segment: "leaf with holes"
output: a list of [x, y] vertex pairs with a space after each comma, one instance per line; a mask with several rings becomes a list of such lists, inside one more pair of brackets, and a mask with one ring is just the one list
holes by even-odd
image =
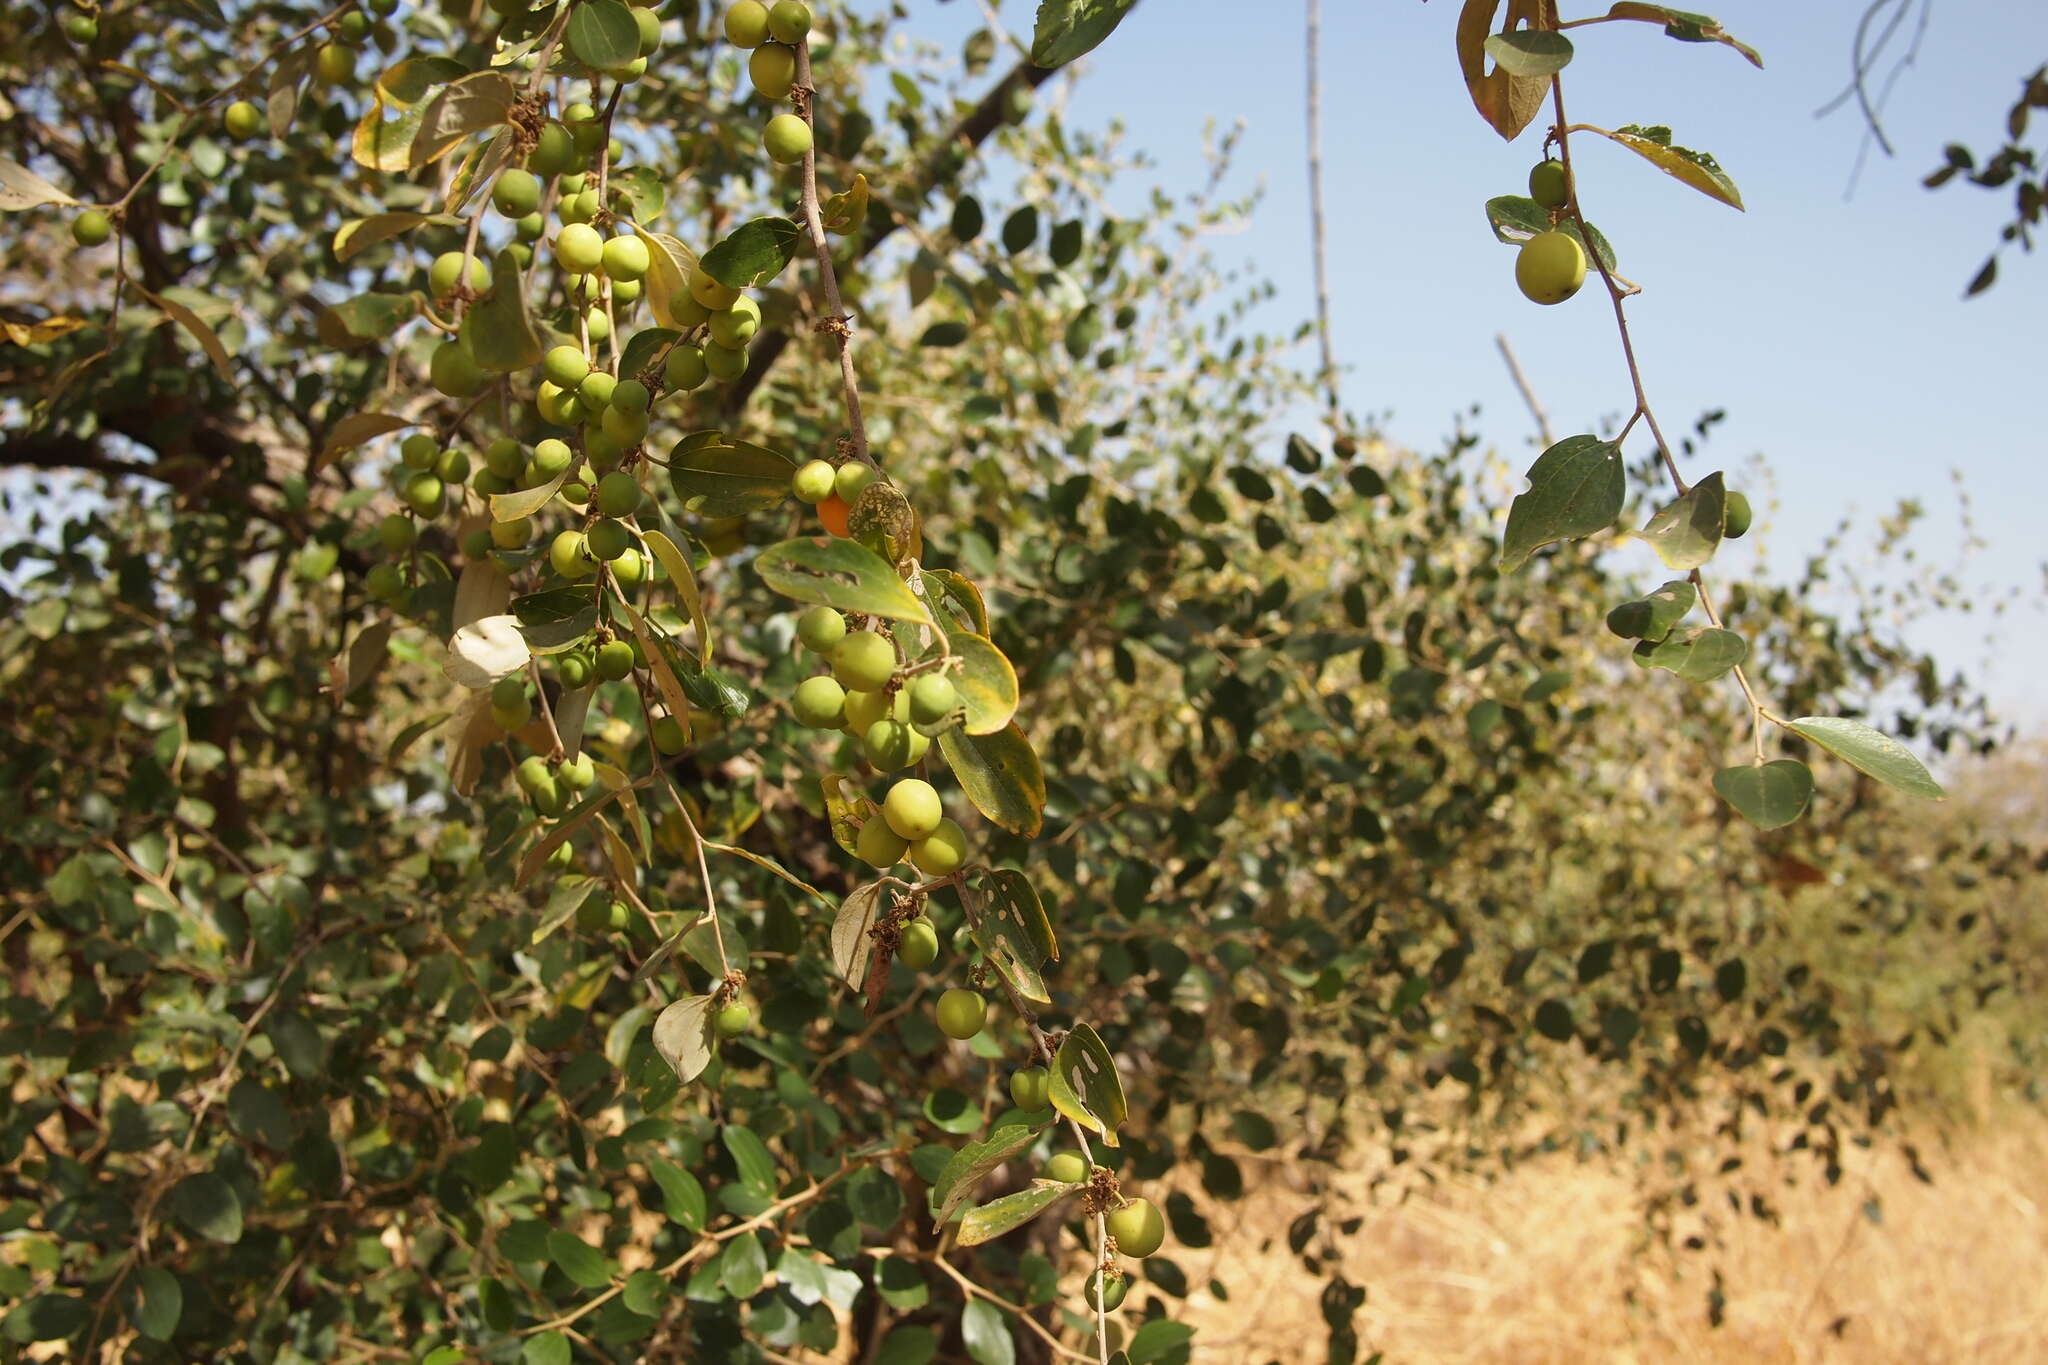
[[1807, 717], [1791, 721], [1788, 728], [1872, 777], [1910, 795], [1933, 800], [1945, 800], [1946, 793], [1917, 758], [1899, 742], [1866, 724], [1842, 718]]
[[1510, 509], [1501, 554], [1501, 569], [1511, 572], [1521, 567], [1537, 548], [1566, 539], [1588, 536], [1609, 526], [1622, 509], [1625, 493], [1625, 475], [1619, 446], [1592, 435], [1578, 435], [1560, 441], [1542, 453], [1526, 472], [1531, 488], [1516, 497]]
[[1042, 826], [1047, 787], [1037, 754], [1014, 721], [1000, 731], [987, 735], [970, 735], [956, 728], [939, 735], [941, 753], [976, 809], [998, 826], [1025, 837], [1035, 837]]
[[678, 1000], [665, 1007], [656, 1020], [653, 1029], [653, 1043], [658, 1053], [684, 1084], [693, 1081], [707, 1067], [715, 1049], [712, 1033], [712, 1007], [716, 997], [706, 994]]
[[1057, 943], [1040, 899], [1024, 874], [1014, 869], [995, 869], [974, 874], [957, 888], [963, 899], [972, 901], [971, 933], [984, 956], [1023, 998], [1043, 1005], [1051, 1002], [1041, 973], [1045, 960], [1058, 960]]
[[1766, 764], [1731, 767], [1716, 774], [1712, 782], [1716, 792], [1752, 824], [1763, 830], [1777, 829], [1798, 820], [1808, 806], [1813, 790], [1813, 778], [1807, 766], [1795, 760], [1781, 759]]
[[1672, 145], [1670, 128], [1630, 125], [1614, 131], [1596, 128], [1587, 128], [1631, 150], [1663, 171], [1702, 193], [1739, 211], [1744, 209], [1740, 193], [1732, 180], [1711, 155]]
[[771, 588], [797, 601], [927, 626], [934, 624], [928, 610], [898, 575], [894, 567], [867, 547], [842, 538], [801, 538], [781, 542], [762, 551], [756, 560], [756, 570]]
[[1077, 1023], [1060, 1045], [1050, 1071], [1049, 1095], [1052, 1106], [1065, 1116], [1102, 1135], [1103, 1141], [1112, 1148], [1119, 1145], [1116, 1133], [1127, 1116], [1126, 1100], [1113, 1058], [1095, 1031], [1087, 1023]]
[[700, 264], [702, 269], [720, 283], [735, 289], [754, 288], [778, 276], [793, 258], [799, 237], [799, 229], [794, 221], [785, 217], [764, 217], [748, 221], [705, 252]]
[[1657, 512], [1639, 534], [1652, 546], [1669, 569], [1690, 570], [1711, 560], [1723, 536], [1726, 498], [1722, 474], [1716, 471], [1692, 486], [1686, 493]]
[[1698, 43], [1718, 43], [1731, 47], [1760, 70], [1764, 65], [1758, 52], [1725, 32], [1719, 22], [1705, 15], [1677, 10], [1661, 5], [1624, 0], [1612, 6], [1605, 17], [1611, 20], [1631, 20], [1661, 24], [1666, 35], [1680, 41]]

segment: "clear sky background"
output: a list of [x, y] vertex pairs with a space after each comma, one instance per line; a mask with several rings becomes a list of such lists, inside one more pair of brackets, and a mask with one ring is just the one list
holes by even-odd
[[[1575, 122], [1669, 124], [1680, 144], [1713, 153], [1742, 189], [1746, 214], [1716, 204], [1596, 136], [1574, 138], [1582, 201], [1644, 293], [1629, 308], [1652, 402], [1673, 441], [1711, 407], [1728, 414], [1688, 473], [1748, 470], [1760, 533], [1722, 553], [1728, 567], [1789, 579], [1846, 515], [1856, 522], [1843, 572], [1858, 573], [1881, 520], [1910, 498], [1928, 511], [1914, 538], [1920, 565], [1957, 574], [1979, 602], [2018, 591], [2015, 615], [1951, 612], [1917, 624], [1908, 638], [1983, 681], [2004, 715], [2037, 734], [2048, 729], [2048, 616], [2048, 440], [2042, 421], [2048, 389], [2048, 253], [2005, 252], [1998, 286], [1974, 300], [1960, 297], [2010, 211], [2011, 195], [1958, 184], [1930, 193], [1919, 185], [1950, 139], [1990, 152], [2023, 77], [2048, 56], [2048, 3], [2032, 0], [1949, 0], [1935, 6], [1915, 64], [1900, 77], [1885, 114], [1898, 158], [1873, 157], [1847, 196], [1863, 126], [1852, 108], [1814, 118], [1846, 82], [1861, 0], [1727, 0], [1711, 12], [1765, 58], [1760, 72], [1727, 47], [1674, 43], [1651, 24], [1620, 23], [1579, 30], [1565, 93]], [[1513, 250], [1492, 240], [1481, 207], [1489, 195], [1522, 193], [1544, 123], [1506, 144], [1476, 116], [1459, 76], [1452, 44], [1457, 0], [1323, 0], [1324, 168], [1336, 344], [1349, 408], [1384, 417], [1389, 438], [1421, 449], [1436, 445], [1476, 403], [1472, 426], [1519, 468], [1534, 456], [1532, 427], [1494, 346], [1506, 333], [1560, 436], [1627, 415], [1631, 402], [1605, 295], [1593, 286], [1562, 307], [1528, 305], [1512, 284]], [[1279, 287], [1256, 321], [1282, 333], [1313, 313], [1303, 107], [1305, 34], [1301, 0], [1145, 0], [1084, 66], [1066, 104], [1068, 119], [1097, 127], [1118, 118], [1157, 168], [1129, 178], [1112, 201], [1136, 213], [1156, 185], [1179, 197], [1201, 182], [1204, 123], [1246, 124], [1229, 193], [1264, 185], [1267, 197], [1243, 232], [1209, 241], [1219, 264], [1252, 267]], [[911, 32], [953, 50], [984, 18], [975, 0], [905, 0]], [[1001, 19], [1027, 42], [1035, 3], [1006, 0]], [[1633, 546], [1646, 587], [1665, 578], [1648, 548]], [[1959, 475], [1981, 546], [1966, 545]], [[1568, 16], [1605, 12], [1602, 1], [1564, 5]]]

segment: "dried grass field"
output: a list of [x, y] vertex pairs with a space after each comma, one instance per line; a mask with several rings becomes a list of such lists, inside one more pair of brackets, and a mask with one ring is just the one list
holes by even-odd
[[[2048, 1117], [2014, 1105], [1945, 1139], [1929, 1136], [1917, 1146], [1934, 1184], [1918, 1180], [1896, 1147], [1848, 1154], [1839, 1188], [1808, 1175], [1777, 1194], [1781, 1226], [1723, 1218], [1719, 1250], [1673, 1257], [1647, 1245], [1628, 1173], [1554, 1156], [1487, 1182], [1448, 1183], [1402, 1202], [1354, 1200], [1363, 1224], [1341, 1242], [1344, 1275], [1369, 1295], [1356, 1320], [1363, 1361], [1378, 1350], [1388, 1365], [1521, 1365], [1694, 1362], [2015, 1362], [2048, 1355]], [[1196, 1293], [1186, 1317], [1198, 1325], [1196, 1359], [1209, 1365], [1303, 1365], [1328, 1359], [1317, 1278], [1305, 1274], [1285, 1243], [1289, 1223], [1308, 1203], [1279, 1170], [1263, 1193], [1226, 1206], [1205, 1201], [1216, 1245], [1175, 1253], [1194, 1285], [1228, 1269], [1229, 1302]], [[1714, 1267], [1723, 1276], [1725, 1322], [1713, 1328], [1705, 1310]], [[1881, 1203], [1881, 1223], [1866, 1218], [1862, 1205], [1874, 1195]]]

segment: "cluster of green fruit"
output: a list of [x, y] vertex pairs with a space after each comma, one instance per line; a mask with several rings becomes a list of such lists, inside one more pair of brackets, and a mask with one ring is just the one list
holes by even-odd
[[[933, 736], [957, 721], [960, 709], [956, 685], [939, 671], [902, 677], [895, 640], [876, 629], [849, 630], [845, 617], [831, 607], [818, 606], [801, 614], [796, 633], [804, 648], [828, 662], [830, 671], [799, 683], [791, 698], [792, 713], [808, 728], [841, 731], [857, 742], [861, 756], [878, 773], [896, 773], [924, 761]], [[857, 855], [876, 870], [886, 870], [907, 859], [932, 878], [952, 875], [965, 861], [966, 843], [963, 828], [946, 816], [935, 788], [919, 777], [906, 777], [893, 782], [875, 815], [860, 826]]]
[[[790, 98], [799, 74], [798, 47], [807, 40], [812, 24], [811, 10], [799, 0], [776, 0], [771, 6], [759, 0], [739, 0], [726, 11], [723, 28], [727, 39], [739, 48], [750, 50], [748, 73], [755, 90], [771, 102]], [[814, 147], [810, 123], [799, 113], [781, 113], [771, 118], [762, 130], [763, 148], [774, 162], [787, 165], [802, 162]]]

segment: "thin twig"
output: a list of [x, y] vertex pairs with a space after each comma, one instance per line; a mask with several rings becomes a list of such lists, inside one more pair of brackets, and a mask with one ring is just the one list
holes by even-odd
[[1496, 342], [1510, 373], [1511, 377], [1537, 425], [1540, 440], [1544, 448], [1549, 449], [1555, 442], [1546, 413], [1519, 365], [1517, 358], [1504, 334], [1496, 334]]
[[876, 464], [868, 443], [852, 356], [851, 324], [840, 295], [829, 242], [823, 226], [817, 191], [814, 110], [815, 94], [807, 39], [796, 46], [797, 68], [796, 109], [813, 134], [812, 143], [803, 156], [801, 174], [802, 209], [816, 259], [827, 312], [817, 327], [836, 336], [845, 408], [850, 432], [850, 458], [872, 465]]
[[1320, 382], [1325, 392], [1327, 421], [1333, 436], [1338, 434], [1341, 421], [1337, 374], [1331, 327], [1322, 180], [1319, 60], [1320, 0], [1307, 0], [1306, 90], [1308, 181], [1312, 236], [1312, 256], [1321, 364]]

